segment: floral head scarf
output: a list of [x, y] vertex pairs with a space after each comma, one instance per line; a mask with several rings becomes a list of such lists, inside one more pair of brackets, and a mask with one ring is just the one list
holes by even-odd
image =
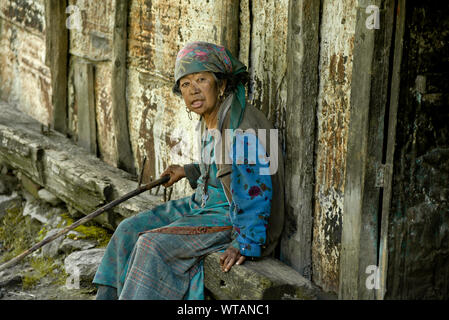
[[[180, 50], [177, 56], [175, 66], [175, 82], [177, 82], [183, 77], [192, 73], [207, 71], [215, 73], [221, 73], [229, 75], [236, 75], [242, 72], [246, 71], [246, 67], [229, 52], [225, 47], [210, 43], [197, 41], [188, 43], [184, 48]], [[231, 114], [230, 125], [231, 129], [236, 129], [240, 123], [245, 107], [245, 89], [242, 83], [238, 83], [230, 109]]]

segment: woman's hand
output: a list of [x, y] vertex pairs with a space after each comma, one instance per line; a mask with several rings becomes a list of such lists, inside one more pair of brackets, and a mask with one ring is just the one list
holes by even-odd
[[239, 250], [232, 246], [229, 246], [226, 250], [220, 257], [220, 265], [223, 272], [227, 272], [231, 269], [234, 264], [240, 265], [241, 264], [245, 261], [246, 257], [242, 255], [241, 255]]
[[184, 169], [184, 167], [179, 165], [170, 165], [161, 175], [161, 177], [166, 175], [170, 175], [170, 180], [166, 183], [162, 185], [165, 187], [169, 187], [178, 181], [186, 176]]

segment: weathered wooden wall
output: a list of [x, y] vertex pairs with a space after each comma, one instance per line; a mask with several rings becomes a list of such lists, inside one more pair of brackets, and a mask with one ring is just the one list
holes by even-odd
[[241, 18], [240, 25], [240, 49], [239, 58], [249, 67], [252, 83], [249, 89], [249, 98], [256, 107], [262, 110], [273, 123], [275, 127], [281, 130], [282, 138], [285, 133], [285, 112], [287, 100], [287, 84], [286, 80], [287, 68], [287, 42], [288, 20], [288, 0], [270, 0], [266, 1], [256, 0], [241, 0], [240, 5]]
[[[111, 93], [112, 49], [112, 32], [114, 22], [115, 0], [99, 1], [84, 1], [70, 0], [69, 5], [73, 6], [74, 10], [71, 14], [75, 18], [79, 12], [80, 18], [80, 28], [75, 28], [75, 24], [70, 30], [69, 53], [69, 106], [68, 118], [69, 122], [69, 131], [77, 140], [78, 128], [78, 102], [77, 95], [93, 95], [95, 113], [96, 117], [98, 154], [106, 163], [116, 166], [118, 161], [116, 152], [117, 144], [113, 119], [114, 115], [111, 106]], [[83, 89], [76, 87], [75, 74], [83, 64], [91, 64], [93, 68], [93, 87], [86, 89], [92, 92], [78, 92]]]
[[[192, 1], [132, 0], [127, 2], [126, 26], [120, 25], [118, 17], [124, 0], [89, 1], [68, 0], [68, 4], [79, 10], [81, 27], [69, 29], [68, 134], [76, 140], [80, 138], [79, 112], [91, 103], [94, 109], [96, 154], [111, 166], [120, 166], [122, 146], [117, 136], [124, 124], [116, 121], [119, 111], [124, 113], [120, 117], [129, 132], [129, 146], [132, 164], [139, 173], [145, 155], [144, 182], [151, 176], [156, 177], [171, 163], [183, 164], [195, 160], [197, 152], [195, 134], [196, 116], [189, 120], [182, 100], [172, 93], [174, 64], [177, 51], [188, 41], [203, 40], [227, 45], [249, 68], [252, 81], [249, 87], [249, 98], [255, 106], [263, 111], [278, 129], [288, 159], [286, 185], [288, 219], [280, 253], [285, 261], [327, 291], [337, 292], [339, 285], [339, 265], [344, 204], [346, 166], [351, 94], [356, 13], [360, 0], [318, 0], [310, 7], [306, 1], [280, 0], [239, 0]], [[13, 0], [0, 3], [0, 98], [18, 103], [20, 108], [43, 123], [49, 123], [52, 115], [50, 73], [45, 63], [45, 25], [43, 1]], [[119, 28], [126, 29], [126, 58], [120, 60], [120, 48], [117, 32]], [[174, 185], [174, 197], [186, 196], [192, 192], [187, 181]], [[304, 4], [290, 19], [302, 16], [301, 21], [289, 21], [289, 6], [294, 2]], [[288, 32], [304, 37], [290, 42], [296, 49], [288, 51]], [[305, 54], [300, 41], [308, 41], [314, 54]], [[301, 66], [302, 73], [297, 80], [292, 76], [296, 69], [289, 70], [288, 66]], [[306, 25], [308, 13], [314, 13], [313, 24]], [[116, 81], [116, 74], [124, 74], [122, 87]], [[86, 86], [83, 79], [92, 80], [93, 86]], [[306, 81], [295, 86], [293, 82], [301, 79]], [[80, 95], [92, 97], [81, 102]], [[120, 94], [127, 95], [121, 105]], [[114, 88], [124, 89], [118, 95]]]
[[[201, 40], [226, 44], [248, 66], [252, 80], [249, 86], [249, 99], [258, 108], [262, 110], [279, 130], [283, 148], [294, 162], [298, 136], [292, 136], [288, 151], [286, 126], [287, 108], [287, 60], [288, 0], [277, 1], [247, 0], [235, 1], [225, 0], [186, 4], [170, 1], [133, 0], [128, 3], [126, 101], [130, 144], [136, 169], [140, 171], [143, 158], [148, 157], [144, 173], [145, 180], [159, 175], [169, 163], [190, 163], [196, 156], [195, 124], [198, 118], [188, 119], [182, 100], [171, 92], [174, 64], [177, 51], [188, 41]], [[321, 33], [320, 84], [318, 111], [317, 170], [315, 179], [321, 183], [313, 193], [317, 201], [314, 216], [314, 279], [329, 290], [335, 290], [338, 261], [338, 240], [343, 188], [345, 140], [345, 129], [348, 121], [347, 102], [349, 94], [351, 63], [351, 29], [354, 23], [351, 8], [355, 1], [346, 1], [343, 6], [324, 0], [321, 31], [313, 30]], [[67, 4], [73, 6], [67, 17], [79, 14], [80, 28], [69, 28], [68, 132], [75, 140], [79, 140], [79, 101], [81, 96], [89, 95], [94, 106], [97, 155], [108, 164], [119, 166], [118, 152], [111, 80], [114, 68], [114, 27], [117, 1], [111, 0], [98, 2], [69, 0]], [[304, 271], [302, 262], [294, 261], [295, 241], [282, 244], [291, 247], [285, 255], [285, 260], [310, 277], [310, 254], [308, 260], [309, 268]], [[192, 192], [186, 181], [174, 186], [174, 197], [187, 195]], [[287, 200], [296, 203], [302, 200], [301, 195], [293, 192]], [[93, 85], [90, 89], [75, 79], [92, 79]], [[299, 211], [292, 210], [292, 219], [297, 229]], [[297, 176], [287, 177], [287, 185], [294, 187]], [[46, 124], [51, 114], [51, 109], [45, 118], [38, 119]], [[41, 103], [35, 110], [43, 110]], [[80, 71], [89, 70], [90, 76]], [[294, 128], [297, 119], [290, 123]], [[290, 108], [289, 113], [298, 112]]]
[[[188, 5], [173, 1], [156, 1], [132, 0], [129, 9], [127, 94], [129, 107], [128, 119], [129, 117], [130, 138], [135, 159], [135, 164], [139, 171], [144, 157], [148, 157], [144, 171], [145, 180], [152, 176], [157, 178], [170, 163], [184, 164], [192, 162], [197, 156], [195, 133], [194, 129], [199, 118], [192, 113], [193, 120], [189, 120], [183, 100], [172, 93], [175, 60], [177, 53], [188, 41], [205, 41], [223, 44], [228, 41], [230, 48], [236, 50], [238, 37], [232, 38], [233, 44], [226, 37], [226, 30], [232, 29], [238, 22], [238, 2], [225, 0], [205, 2], [193, 2]], [[174, 186], [174, 197], [185, 195], [193, 192], [185, 180]]]
[[49, 68], [45, 64], [45, 36], [46, 28], [45, 23], [44, 0], [14, 0], [10, 1], [0, 1], [0, 98], [16, 105], [23, 111], [46, 125], [51, 122], [52, 109], [51, 98], [51, 77]]
[[280, 258], [300, 272], [307, 278], [311, 280], [311, 260], [314, 182], [314, 159], [318, 80], [320, 9], [320, 2], [296, 1], [290, 1], [289, 5], [287, 58], [288, 62], [288, 70], [295, 70], [287, 73], [287, 93], [285, 142], [286, 146], [285, 169], [286, 208], [285, 213], [285, 226], [281, 241]]

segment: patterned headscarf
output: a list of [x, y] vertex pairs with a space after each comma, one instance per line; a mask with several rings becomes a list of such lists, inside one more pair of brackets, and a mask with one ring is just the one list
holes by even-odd
[[[175, 82], [177, 82], [183, 77], [189, 74], [206, 71], [210, 72], [236, 75], [242, 72], [246, 71], [246, 67], [229, 52], [225, 47], [210, 43], [198, 41], [188, 43], [184, 48], [180, 50], [177, 56], [175, 66]], [[230, 125], [231, 129], [236, 129], [240, 123], [245, 107], [245, 88], [240, 82], [234, 92], [234, 96], [230, 110], [231, 114]]]

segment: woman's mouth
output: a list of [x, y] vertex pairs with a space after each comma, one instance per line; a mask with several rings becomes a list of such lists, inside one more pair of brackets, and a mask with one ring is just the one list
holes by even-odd
[[203, 105], [203, 101], [201, 100], [196, 100], [192, 102], [191, 105], [194, 108], [199, 108]]

